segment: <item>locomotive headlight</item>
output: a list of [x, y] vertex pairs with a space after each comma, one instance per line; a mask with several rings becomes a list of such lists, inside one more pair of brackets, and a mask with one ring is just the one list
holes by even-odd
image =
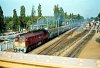
[[14, 45], [16, 46], [25, 47], [25, 42], [15, 42]]
[[25, 42], [21, 42], [20, 41], [19, 46], [24, 47], [25, 47]]

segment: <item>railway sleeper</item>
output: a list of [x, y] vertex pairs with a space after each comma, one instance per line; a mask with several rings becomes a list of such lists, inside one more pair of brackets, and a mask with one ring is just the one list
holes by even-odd
[[[56, 55], [56, 56], [59, 56], [61, 54], [61, 52], [64, 52], [64, 50], [66, 50], [66, 43], [68, 46], [67, 46], [67, 49], [68, 49], [68, 47], [71, 47], [72, 45], [73, 44], [78, 41], [77, 40], [81, 39], [81, 37], [83, 37], [84, 34], [86, 34], [86, 30], [85, 33], [84, 32], [75, 36], [74, 38], [71, 38], [68, 41], [63, 44], [61, 46], [59, 46], [59, 48], [58, 47], [51, 52], [48, 53], [48, 55]], [[70, 43], [70, 42], [73, 42], [73, 43]], [[78, 37], [78, 36], [80, 36]], [[69, 45], [69, 44], [71, 44]], [[84, 34], [83, 34], [84, 33]]]
[[70, 57], [78, 57], [80, 53], [85, 46], [83, 45], [87, 44], [90, 39], [94, 36], [95, 32], [94, 30], [92, 31], [91, 32], [91, 33], [84, 38], [83, 41], [80, 42], [77, 46], [77, 48], [76, 46], [74, 50], [73, 48], [73, 51], [67, 56]]

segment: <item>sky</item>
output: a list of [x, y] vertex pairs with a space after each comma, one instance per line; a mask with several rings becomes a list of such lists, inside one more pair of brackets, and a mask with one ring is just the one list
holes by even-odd
[[13, 16], [13, 9], [16, 9], [17, 10], [17, 14], [19, 17], [20, 13], [20, 6], [24, 5], [25, 7], [26, 12], [26, 16], [29, 15], [31, 15], [32, 6], [34, 5], [36, 11], [36, 15], [37, 15], [37, 11], [39, 3], [41, 4], [42, 10], [42, 15], [45, 16], [53, 16], [53, 11], [54, 5], [57, 5], [58, 3], [59, 7], [62, 7], [66, 13], [67, 11], [68, 15], [70, 13], [78, 14], [78, 13], [86, 18], [95, 17], [97, 16], [100, 11], [100, 0], [0, 0], [0, 4], [4, 13], [3, 12], [4, 16]]

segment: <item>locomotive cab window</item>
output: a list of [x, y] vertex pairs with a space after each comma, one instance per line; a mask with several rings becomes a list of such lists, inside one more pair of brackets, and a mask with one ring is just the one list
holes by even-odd
[[19, 40], [20, 41], [24, 41], [24, 37], [20, 37]]
[[17, 37], [16, 36], [15, 41], [18, 41], [20, 39]]

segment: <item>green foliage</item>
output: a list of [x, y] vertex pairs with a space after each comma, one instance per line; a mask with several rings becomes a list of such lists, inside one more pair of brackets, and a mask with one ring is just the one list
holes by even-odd
[[54, 8], [54, 16], [56, 20], [59, 16], [59, 9], [58, 5], [55, 5]]
[[26, 24], [25, 17], [25, 7], [23, 6], [21, 6], [20, 11], [20, 27], [23, 28], [21, 29], [26, 28]]
[[13, 22], [12, 26], [13, 24], [13, 29], [14, 31], [18, 31], [19, 27], [18, 17], [17, 16], [16, 9], [14, 9], [13, 12]]
[[41, 17], [42, 15], [41, 5], [39, 3], [38, 8], [38, 17]]
[[65, 15], [64, 11], [62, 7], [58, 8], [60, 7], [57, 5], [55, 5], [54, 8], [54, 17], [56, 21], [56, 24], [58, 20], [59, 22], [59, 26], [63, 24], [61, 23], [64, 22], [65, 16]]
[[98, 17], [97, 15], [99, 22], [100, 20], [100, 14], [99, 12]]
[[100, 43], [100, 37], [96, 39], [96, 42]]
[[4, 32], [6, 28], [5, 26], [4, 19], [3, 11], [0, 5], [0, 32]]
[[36, 12], [34, 8], [34, 6], [32, 6], [31, 18], [31, 22], [35, 21], [35, 16]]
[[96, 21], [100, 21], [100, 13], [98, 13], [97, 17], [93, 17], [94, 20]]
[[[5, 23], [7, 25], [6, 27], [9, 31], [10, 30], [18, 31], [20, 26], [21, 29], [28, 29], [29, 30], [30, 29], [30, 25], [34, 22], [36, 23], [37, 19], [40, 17], [42, 17], [42, 11], [40, 3], [38, 6], [37, 12], [38, 10], [38, 16], [35, 16], [36, 12], [34, 8], [34, 6], [32, 6], [31, 15], [29, 16], [25, 16], [25, 7], [22, 5], [20, 8], [20, 16], [17, 16], [17, 13], [15, 9], [13, 11], [13, 17], [5, 17], [5, 18], [4, 20], [3, 12], [1, 6], [0, 7], [0, 32], [4, 31], [5, 28], [4, 29]], [[51, 22], [49, 24], [50, 28], [53, 27], [51, 28], [57, 27], [58, 22], [57, 24], [58, 20], [59, 22], [59, 26], [62, 25], [63, 22], [65, 22], [65, 20], [70, 19], [83, 19], [83, 17], [79, 14], [75, 15], [72, 13], [71, 12], [68, 16], [67, 12], [64, 12], [63, 8], [58, 6], [59, 5], [55, 5], [54, 8], [54, 17], [51, 18], [53, 18], [52, 21], [48, 21]], [[97, 16], [100, 17], [100, 14]]]
[[13, 30], [13, 21], [9, 21], [9, 23], [7, 24], [8, 28], [7, 26], [8, 30]]
[[68, 16], [67, 12], [65, 12], [65, 18], [68, 19], [84, 19], [84, 17], [82, 16], [80, 16], [80, 14], [75, 15], [72, 13], [71, 12]]
[[31, 16], [34, 17], [36, 12], [34, 8], [34, 6], [32, 6], [32, 9]]
[[64, 13], [65, 18], [69, 17], [67, 16], [67, 12]]
[[70, 12], [69, 18], [73, 18], [73, 13], [71, 14]]
[[[34, 21], [35, 23], [38, 18], [38, 16], [35, 16], [35, 12], [36, 13], [33, 5], [32, 10], [31, 16], [25, 16], [25, 8], [26, 7], [22, 6], [20, 8], [20, 16], [17, 16], [17, 13], [15, 8], [13, 11], [13, 17], [5, 17], [4, 19], [5, 23], [7, 26], [6, 25], [7, 30], [10, 30], [19, 31], [19, 26], [21, 31], [23, 29], [28, 29], [29, 31], [30, 27], [30, 26]], [[0, 14], [0, 16], [1, 16], [1, 15]], [[0, 21], [0, 23], [1, 23], [1, 22]], [[0, 26], [1, 26], [1, 25], [0, 24]]]
[[5, 17], [4, 19], [5, 23], [7, 26], [6, 25], [7, 30], [12, 29], [14, 28], [12, 27], [13, 25], [13, 22], [11, 25], [10, 21], [12, 21], [12, 17]]
[[81, 17], [79, 13], [77, 16], [77, 19], [81, 19], [79, 18]]
[[98, 15], [99, 19], [100, 17], [100, 12]]

